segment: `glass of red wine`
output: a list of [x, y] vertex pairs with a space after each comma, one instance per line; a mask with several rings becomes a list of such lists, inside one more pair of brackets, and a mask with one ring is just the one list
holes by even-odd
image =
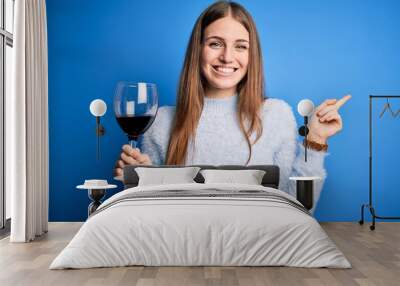
[[117, 83], [114, 98], [114, 112], [118, 123], [124, 132], [127, 134], [129, 142], [132, 148], [136, 148], [138, 137], [147, 131], [154, 121], [158, 108], [158, 94], [156, 85], [151, 83], [140, 83], [125, 81], [121, 81]]

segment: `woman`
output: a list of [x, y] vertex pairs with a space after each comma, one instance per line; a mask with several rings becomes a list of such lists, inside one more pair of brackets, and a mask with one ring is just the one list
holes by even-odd
[[[140, 142], [141, 152], [127, 145], [123, 146], [120, 160], [116, 162], [115, 175], [122, 175], [122, 168], [129, 164], [161, 164], [176, 165], [209, 164], [213, 165], [230, 164], [250, 165], [259, 164], [274, 164], [280, 167], [280, 189], [295, 196], [295, 185], [289, 183], [289, 176], [317, 176], [325, 178], [326, 174], [323, 164], [327, 152], [310, 149], [308, 153], [308, 161], [304, 163], [304, 146], [297, 142], [297, 127], [291, 107], [282, 100], [265, 98], [261, 49], [255, 25], [249, 13], [242, 6], [233, 2], [221, 1], [213, 4], [204, 11], [197, 20], [192, 32], [186, 54], [180, 80], [176, 107], [160, 107], [155, 121], [149, 130], [145, 133]], [[309, 144], [312, 148], [320, 150], [326, 149], [327, 139], [342, 129], [342, 121], [337, 109], [350, 98], [346, 97], [338, 101], [334, 99], [327, 100], [318, 107], [309, 124]], [[315, 207], [323, 184], [322, 180], [315, 184]]]

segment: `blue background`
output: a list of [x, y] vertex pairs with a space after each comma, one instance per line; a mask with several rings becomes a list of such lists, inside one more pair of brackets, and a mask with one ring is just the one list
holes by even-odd
[[[88, 200], [86, 191], [79, 191], [74, 188], [88, 178], [106, 178], [112, 182], [112, 168], [126, 139], [117, 125], [111, 108], [114, 89], [118, 80], [153, 82], [158, 85], [161, 105], [175, 105], [178, 78], [191, 29], [197, 17], [213, 1], [165, 1], [47, 0], [48, 24], [49, 74], [50, 166], [50, 221], [81, 221], [86, 219]], [[359, 206], [368, 200], [368, 94], [400, 94], [400, 1], [349, 0], [324, 1], [316, 0], [294, 1], [286, 0], [262, 1], [240, 1], [254, 17], [261, 40], [268, 96], [284, 99], [294, 107], [301, 98], [309, 98], [318, 104], [328, 98], [338, 98], [349, 92], [354, 96], [341, 110], [345, 129], [329, 140], [329, 155], [325, 162], [328, 175], [315, 216], [322, 221], [354, 221], [359, 219]], [[379, 113], [385, 101], [377, 100], [374, 105], [374, 182], [376, 207], [379, 215], [400, 215], [400, 192], [396, 178], [400, 156], [399, 145], [399, 120], [385, 116], [379, 121]], [[102, 120], [107, 133], [101, 140], [101, 161], [96, 161], [95, 119], [89, 112], [89, 103], [96, 98], [102, 98], [110, 108]], [[391, 101], [395, 110], [400, 109], [400, 99]]]

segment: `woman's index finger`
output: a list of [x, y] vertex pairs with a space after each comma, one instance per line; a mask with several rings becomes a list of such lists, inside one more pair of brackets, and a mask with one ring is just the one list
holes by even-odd
[[349, 94], [345, 95], [344, 97], [337, 101], [335, 105], [336, 105], [337, 109], [338, 109], [346, 103], [352, 96]]
[[126, 144], [125, 145], [124, 144], [122, 148], [123, 152], [124, 152], [128, 155], [130, 155], [132, 151], [132, 147], [130, 145]]
[[131, 148], [131, 150], [130, 155], [136, 159], [141, 157], [141, 153], [139, 149], [137, 148]]
[[125, 144], [122, 149], [125, 154], [134, 158], [135, 158], [139, 157], [141, 153], [140, 152], [138, 148], [133, 148], [129, 145]]

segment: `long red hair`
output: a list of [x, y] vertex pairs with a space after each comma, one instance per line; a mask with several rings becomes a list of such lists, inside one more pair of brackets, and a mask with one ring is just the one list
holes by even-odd
[[[166, 159], [166, 164], [171, 165], [182, 165], [185, 163], [189, 141], [195, 134], [198, 123], [203, 107], [205, 91], [207, 83], [201, 73], [201, 51], [204, 31], [208, 25], [221, 18], [230, 16], [242, 24], [247, 30], [249, 34], [249, 60], [247, 72], [245, 76], [239, 83], [237, 88], [238, 98], [238, 102], [237, 111], [239, 116], [240, 128], [247, 142], [249, 150], [249, 156], [245, 166], [250, 161], [252, 152], [252, 146], [260, 138], [263, 131], [262, 122], [260, 117], [260, 113], [265, 99], [264, 94], [264, 76], [262, 64], [262, 56], [258, 34], [253, 20], [250, 14], [240, 5], [234, 2], [222, 1], [218, 1], [207, 8], [199, 17], [194, 25], [188, 45], [178, 87], [176, 112], [173, 123]], [[257, 135], [254, 142], [250, 142], [250, 136], [256, 131]]]

